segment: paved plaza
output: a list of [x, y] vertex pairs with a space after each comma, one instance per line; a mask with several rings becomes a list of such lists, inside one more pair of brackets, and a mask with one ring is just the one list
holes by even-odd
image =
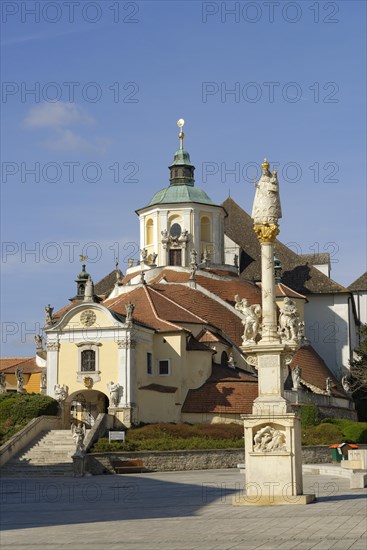
[[1, 550], [89, 549], [94, 550], [187, 550], [191, 549], [286, 550], [367, 550], [366, 525], [367, 508], [366, 490], [349, 490], [349, 480], [336, 477], [304, 475], [304, 492], [316, 493], [317, 502], [306, 506], [232, 507], [232, 498], [242, 490], [244, 479], [237, 469], [155, 473], [132, 475], [88, 477], [79, 479], [67, 478], [1, 479], [1, 513], [2, 519]]

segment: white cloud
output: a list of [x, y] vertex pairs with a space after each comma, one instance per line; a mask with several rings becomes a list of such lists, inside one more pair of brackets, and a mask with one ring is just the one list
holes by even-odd
[[69, 129], [61, 129], [57, 131], [57, 135], [52, 136], [51, 138], [43, 142], [46, 147], [53, 150], [64, 151], [86, 151], [100, 153], [104, 153], [110, 144], [110, 140], [103, 138], [97, 138], [88, 140]]
[[[61, 151], [82, 151], [98, 153], [104, 153], [112, 141], [106, 138], [94, 137], [83, 137], [78, 127], [83, 126], [89, 126], [95, 123], [95, 120], [87, 113], [74, 103], [58, 102], [53, 103], [44, 103], [32, 107], [23, 121], [24, 125], [29, 128], [47, 129], [51, 130], [50, 134], [47, 139], [41, 143], [49, 149]], [[73, 129], [76, 125], [77, 130]]]
[[93, 118], [81, 110], [75, 103], [56, 102], [54, 103], [44, 103], [32, 107], [30, 111], [24, 120], [24, 124], [28, 127], [65, 128], [77, 123], [90, 125], [94, 122]]

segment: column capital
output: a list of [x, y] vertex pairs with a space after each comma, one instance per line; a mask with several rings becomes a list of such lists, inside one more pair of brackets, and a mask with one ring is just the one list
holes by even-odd
[[260, 243], [273, 243], [280, 231], [277, 223], [272, 224], [268, 224], [254, 224], [253, 228], [256, 234]]
[[130, 349], [130, 348], [134, 349], [136, 346], [136, 342], [135, 340], [130, 338], [131, 337], [127, 337], [125, 338], [121, 338], [123, 339], [117, 341], [118, 348], [121, 349]]

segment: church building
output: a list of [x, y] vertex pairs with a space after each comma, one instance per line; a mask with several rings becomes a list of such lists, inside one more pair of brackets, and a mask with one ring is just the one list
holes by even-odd
[[[244, 277], [246, 256], [232, 229], [238, 217], [231, 219], [233, 203], [215, 204], [203, 189], [195, 185], [194, 166], [184, 145], [183, 121], [179, 120], [179, 147], [169, 168], [169, 185], [155, 193], [149, 202], [136, 210], [139, 220], [141, 257], [138, 261], [130, 259], [125, 276], [118, 267], [95, 285], [85, 263], [76, 279], [76, 294], [61, 310], [54, 312], [52, 306], [47, 306], [44, 330], [45, 350], [38, 350], [44, 359], [47, 384], [44, 391], [64, 404], [65, 423], [81, 420], [90, 428], [100, 412], [109, 412], [128, 428], [132, 424], [155, 422], [241, 422], [240, 414], [250, 413], [258, 391], [256, 368], [247, 363], [241, 349], [244, 330], [244, 308], [254, 312], [261, 303], [261, 277]], [[346, 387], [303, 334], [302, 346], [294, 356], [285, 382], [286, 396], [296, 406], [303, 402], [313, 401], [325, 415], [355, 418], [355, 411]], [[302, 325], [310, 298], [296, 285], [288, 284], [282, 277], [282, 261], [276, 260], [276, 304], [293, 303]], [[269, 165], [265, 160], [261, 169], [269, 171]], [[245, 238], [246, 226], [238, 229]]]

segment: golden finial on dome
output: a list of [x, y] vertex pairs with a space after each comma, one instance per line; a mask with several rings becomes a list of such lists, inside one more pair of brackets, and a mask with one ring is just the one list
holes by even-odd
[[179, 137], [180, 141], [180, 149], [183, 149], [183, 145], [184, 133], [182, 129], [184, 125], [185, 121], [182, 118], [178, 120], [177, 124], [180, 129]]

